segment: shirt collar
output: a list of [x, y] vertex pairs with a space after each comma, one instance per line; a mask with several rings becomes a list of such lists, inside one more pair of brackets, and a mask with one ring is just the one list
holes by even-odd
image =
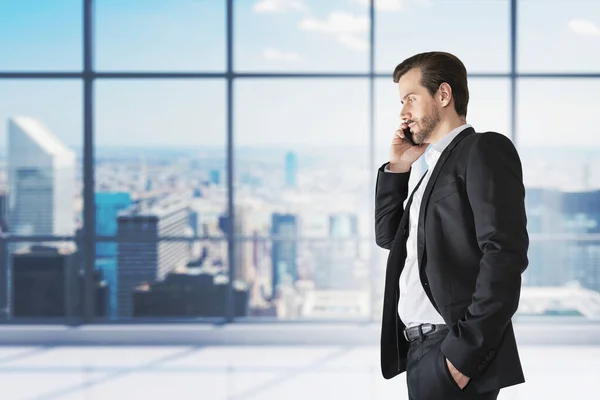
[[436, 163], [439, 158], [441, 154], [452, 141], [459, 134], [464, 130], [472, 126], [469, 124], [464, 124], [449, 132], [448, 134], [442, 137], [439, 141], [434, 144], [430, 145], [427, 150], [425, 156], [425, 160], [430, 168]]

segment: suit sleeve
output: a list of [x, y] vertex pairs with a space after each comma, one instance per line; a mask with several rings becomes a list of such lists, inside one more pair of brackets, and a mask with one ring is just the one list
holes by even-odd
[[410, 172], [400, 173], [385, 172], [387, 163], [379, 168], [376, 182], [375, 211], [375, 240], [377, 245], [385, 249], [390, 249], [392, 245], [401, 219], [404, 211], [403, 204], [408, 195], [408, 188]]
[[504, 136], [496, 133], [485, 133], [478, 136], [470, 152], [466, 173], [466, 189], [468, 200], [472, 209], [477, 243], [482, 253], [475, 291], [465, 314], [450, 330], [441, 347], [443, 353], [461, 373], [471, 378], [479, 377], [492, 360], [501, 343], [504, 332], [518, 308], [521, 286], [521, 275], [528, 266], [527, 254], [529, 243], [524, 199], [525, 193], [523, 182], [521, 161], [512, 142]]

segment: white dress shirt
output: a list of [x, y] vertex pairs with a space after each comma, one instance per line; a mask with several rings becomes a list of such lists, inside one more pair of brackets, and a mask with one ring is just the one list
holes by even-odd
[[[417, 247], [417, 234], [420, 208], [424, 192], [434, 168], [442, 152], [459, 133], [471, 125], [465, 124], [447, 134], [436, 143], [429, 146], [424, 154], [428, 169], [421, 183], [414, 193], [409, 212], [409, 235], [407, 241], [407, 257], [399, 281], [400, 296], [398, 306], [398, 313], [402, 321], [407, 328], [424, 323], [446, 324], [429, 299], [422, 285], [419, 274]], [[385, 171], [393, 173], [386, 166]]]

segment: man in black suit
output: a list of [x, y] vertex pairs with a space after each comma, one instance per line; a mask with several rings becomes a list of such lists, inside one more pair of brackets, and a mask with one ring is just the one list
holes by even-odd
[[[528, 241], [521, 162], [514, 145], [507, 137], [495, 132], [478, 133], [465, 122], [469, 97], [466, 68], [457, 57], [445, 52], [427, 52], [410, 57], [397, 66], [393, 75], [402, 101], [401, 124], [392, 141], [389, 161], [378, 170], [376, 189], [375, 224], [377, 245], [389, 250], [385, 284], [381, 341], [381, 364], [383, 376], [388, 379], [406, 371], [409, 396], [413, 400], [496, 399], [501, 388], [525, 382], [511, 320], [518, 307], [521, 285], [521, 275], [528, 265]], [[408, 185], [413, 163], [423, 155], [429, 167], [408, 199]]]

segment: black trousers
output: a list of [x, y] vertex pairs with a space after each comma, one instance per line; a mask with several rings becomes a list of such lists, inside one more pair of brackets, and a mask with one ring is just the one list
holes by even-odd
[[455, 382], [447, 366], [445, 358], [440, 349], [441, 344], [448, 332], [447, 328], [432, 333], [422, 341], [418, 339], [411, 342], [408, 353], [407, 368], [407, 383], [410, 400], [496, 400], [500, 390], [486, 393], [477, 393], [470, 383], [462, 390]]

